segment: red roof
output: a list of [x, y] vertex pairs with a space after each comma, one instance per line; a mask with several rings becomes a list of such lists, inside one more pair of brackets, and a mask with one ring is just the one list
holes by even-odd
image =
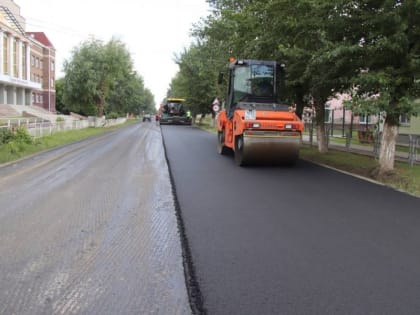
[[54, 47], [48, 38], [45, 34], [46, 33], [40, 32], [26, 32], [27, 35], [32, 37], [39, 42], [48, 47], [53, 48], [55, 48]]

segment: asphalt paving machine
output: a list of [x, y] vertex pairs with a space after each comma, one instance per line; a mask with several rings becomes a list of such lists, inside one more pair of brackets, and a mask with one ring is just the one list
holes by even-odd
[[290, 106], [281, 101], [284, 91], [284, 66], [274, 61], [246, 60], [232, 60], [229, 65], [228, 74], [228, 88], [226, 102], [224, 108], [217, 116], [217, 150], [219, 154], [226, 154], [233, 150], [236, 164], [240, 166], [252, 164], [294, 164], [298, 157], [302, 141], [303, 123]]
[[184, 105], [185, 99], [179, 98], [167, 98], [166, 102], [160, 109], [159, 118], [160, 124], [174, 124], [191, 125], [192, 121], [192, 118], [188, 110], [185, 109]]

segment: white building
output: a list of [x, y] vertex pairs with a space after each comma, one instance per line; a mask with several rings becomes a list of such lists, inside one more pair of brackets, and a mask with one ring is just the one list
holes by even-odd
[[55, 112], [55, 90], [54, 86], [55, 76], [55, 50], [44, 33], [38, 32], [27, 33], [25, 30], [25, 20], [20, 14], [20, 8], [13, 0], [0, 0], [0, 104], [17, 105], [36, 105], [50, 111]]

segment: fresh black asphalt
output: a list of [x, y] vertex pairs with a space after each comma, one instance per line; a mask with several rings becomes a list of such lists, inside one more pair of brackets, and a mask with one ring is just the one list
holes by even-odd
[[232, 156], [219, 156], [216, 151], [216, 135], [195, 128], [184, 126], [161, 126], [168, 161], [175, 186], [180, 213], [202, 299], [203, 313], [214, 315], [329, 314], [420, 314], [420, 199], [397, 191], [300, 160], [294, 167], [237, 167]]

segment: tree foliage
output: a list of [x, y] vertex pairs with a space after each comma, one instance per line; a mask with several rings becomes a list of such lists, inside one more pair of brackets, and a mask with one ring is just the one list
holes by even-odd
[[55, 81], [55, 91], [56, 99], [55, 103], [56, 107], [56, 111], [60, 112], [64, 114], [69, 114], [70, 111], [66, 108], [63, 97], [64, 89], [64, 80], [65, 79], [61, 78]]
[[[176, 77], [172, 80], [170, 88], [168, 92], [168, 96], [177, 97], [182, 97], [186, 99], [187, 108], [191, 110], [194, 115], [200, 113], [205, 114], [210, 112], [214, 98], [218, 96], [222, 93], [221, 88], [218, 83], [218, 73], [217, 69], [220, 69], [220, 60], [217, 56], [217, 51], [207, 43], [203, 44], [198, 41], [179, 55], [174, 58], [179, 66], [179, 72]], [[223, 65], [227, 63], [222, 61]]]
[[73, 50], [71, 58], [64, 63], [64, 70], [65, 74], [63, 86], [63, 107], [67, 111], [71, 111], [85, 115], [96, 115], [101, 116], [109, 112], [116, 112], [122, 114], [127, 112], [136, 113], [140, 113], [140, 111], [153, 111], [154, 105], [153, 96], [150, 97], [151, 92], [144, 87], [143, 79], [133, 71], [133, 66], [129, 51], [121, 41], [113, 39], [106, 43], [95, 39], [90, 39]]

